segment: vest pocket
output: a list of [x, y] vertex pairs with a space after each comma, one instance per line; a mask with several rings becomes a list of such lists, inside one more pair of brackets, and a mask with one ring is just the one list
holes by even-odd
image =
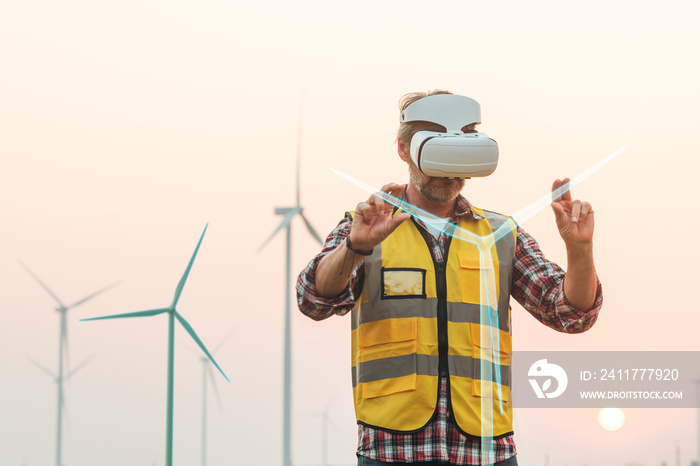
[[[457, 251], [460, 270], [460, 274], [462, 297], [462, 301], [466, 303], [477, 304], [481, 304], [481, 268], [479, 251], [475, 250], [467, 251]], [[498, 261], [492, 257], [493, 261], [493, 268], [496, 290], [492, 295], [497, 297], [499, 293], [498, 271], [499, 267]], [[492, 269], [488, 263], [484, 264], [489, 275]]]
[[381, 299], [426, 298], [425, 284], [426, 282], [426, 270], [417, 268], [382, 268], [381, 273]]
[[[501, 365], [510, 365], [510, 356], [512, 349], [512, 337], [509, 333], [502, 330], [485, 326], [475, 323], [470, 323], [471, 338], [472, 344], [472, 358], [476, 360], [480, 358], [482, 349], [486, 350], [491, 353], [492, 344], [489, 333], [494, 331], [498, 333], [499, 344], [498, 351]], [[487, 337], [482, 344], [482, 330]]]
[[482, 388], [482, 380], [472, 379], [472, 395], [479, 398], [489, 396], [495, 401], [498, 400], [508, 403], [509, 399], [510, 388], [504, 384], [498, 384], [495, 382], [490, 382], [491, 388], [488, 383]]
[[396, 393], [416, 390], [417, 376], [416, 369], [417, 333], [417, 318], [388, 319], [362, 324], [359, 329], [359, 343], [360, 355], [359, 380], [361, 387], [362, 398], [373, 398], [390, 395]]
[[[509, 399], [510, 371], [510, 356], [512, 345], [512, 338], [510, 334], [499, 329], [472, 323], [471, 322], [472, 356], [473, 366], [472, 395], [476, 397], [490, 396], [495, 400], [500, 400], [507, 403]], [[481, 367], [482, 357], [491, 367], [491, 382], [482, 387], [481, 375]], [[496, 354], [492, 354], [492, 344], [490, 340], [490, 332], [498, 332], [499, 345]], [[504, 371], [507, 367], [507, 373], [501, 372], [497, 374], [496, 371]], [[495, 381], [500, 377], [500, 384]], [[499, 361], [491, 361], [497, 357]], [[486, 354], [481, 354], [484, 349]]]

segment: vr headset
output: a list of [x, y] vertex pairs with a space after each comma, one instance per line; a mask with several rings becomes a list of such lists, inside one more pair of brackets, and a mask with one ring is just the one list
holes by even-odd
[[496, 142], [484, 133], [473, 131], [464, 133], [461, 129], [468, 125], [481, 122], [479, 103], [469, 97], [449, 94], [440, 94], [422, 98], [412, 103], [401, 112], [401, 122], [421, 121], [434, 123], [445, 127], [446, 132], [418, 131], [412, 138], [410, 144], [410, 154], [413, 161], [424, 174], [434, 177], [459, 178], [484, 177], [494, 172], [498, 162], [498, 147]]

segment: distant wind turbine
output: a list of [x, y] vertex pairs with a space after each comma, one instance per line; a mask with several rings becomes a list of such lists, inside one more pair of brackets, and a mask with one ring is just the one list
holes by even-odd
[[304, 98], [302, 90], [302, 100], [299, 113], [297, 132], [296, 159], [296, 205], [293, 207], [275, 208], [275, 214], [284, 216], [282, 220], [270, 236], [257, 251], [262, 250], [282, 228], [286, 228], [286, 259], [285, 292], [285, 321], [284, 364], [283, 427], [283, 466], [291, 466], [291, 309], [290, 305], [291, 287], [291, 223], [294, 217], [298, 215], [302, 218], [310, 234], [322, 245], [323, 241], [303, 213], [304, 208], [300, 205], [300, 162], [303, 103]]
[[[22, 261], [18, 260], [19, 263], [29, 274], [58, 304], [56, 311], [60, 313], [59, 355], [58, 368], [57, 374], [49, 371], [50, 375], [55, 378], [57, 385], [58, 392], [57, 413], [56, 456], [56, 466], [62, 466], [62, 432], [63, 426], [62, 413], [64, 402], [64, 392], [63, 383], [67, 378], [64, 374], [64, 361], [67, 370], [69, 370], [67, 319], [67, 311], [82, 304], [119, 284], [121, 282], [116, 282], [93, 293], [68, 306], [64, 305], [54, 292], [49, 289]], [[44, 370], [43, 366], [39, 366]]]
[[166, 449], [165, 466], [172, 466], [173, 439], [174, 375], [174, 339], [175, 319], [179, 322], [226, 379], [230, 382], [228, 378], [224, 373], [188, 322], [177, 312], [176, 307], [179, 299], [208, 226], [207, 223], [184, 273], [177, 286], [173, 300], [167, 308], [163, 308], [85, 319], [80, 320], [85, 321], [153, 316], [168, 313], [168, 352], [166, 422]]
[[[31, 362], [41, 370], [52, 378], [57, 384], [61, 381], [67, 381], [88, 363], [94, 356], [92, 356], [80, 364], [75, 368], [67, 373], [64, 377], [60, 378], [59, 379], [58, 375], [41, 364], [30, 358], [29, 359], [30, 363]], [[62, 410], [66, 409], [65, 394], [61, 393], [62, 397], [59, 402]], [[66, 419], [69, 420], [67, 416], [66, 415]], [[70, 422], [69, 425], [70, 428]]]
[[[211, 366], [211, 362], [208, 357], [200, 356], [200, 358], [202, 365], [202, 426], [201, 465], [206, 466], [206, 458], [207, 414], [207, 380], [210, 380], [220, 409], [222, 409], [221, 401], [216, 383]], [[221, 348], [230, 338], [235, 333], [235, 329], [219, 343], [212, 351], [212, 355], [216, 355]]]
[[329, 423], [332, 424], [332, 423], [329, 419], [329, 412], [332, 404], [335, 399], [334, 395], [329, 401], [326, 406], [322, 413], [317, 413], [316, 416], [320, 416], [322, 419], [322, 466], [328, 466], [327, 455], [328, 433], [328, 429]]

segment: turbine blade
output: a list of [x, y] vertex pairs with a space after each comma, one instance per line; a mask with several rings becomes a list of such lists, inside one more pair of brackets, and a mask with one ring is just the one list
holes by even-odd
[[201, 353], [192, 348], [190, 342], [186, 343], [179, 339], [177, 341], [179, 345], [183, 348], [187, 350], [197, 357], [201, 359]]
[[331, 397], [328, 402], [324, 411], [324, 415], [327, 415], [328, 411], [329, 411], [331, 406], [335, 400], [337, 395], [337, 392], [335, 392]]
[[194, 252], [181, 279], [177, 286], [171, 308], [174, 309], [179, 299], [195, 259], [203, 239], [208, 227], [208, 223], [207, 223], [201, 236], [198, 242]]
[[18, 259], [17, 259], [19, 263], [40, 285], [43, 288], [50, 294], [59, 305], [61, 308], [65, 308], [64, 304], [63, 304], [57, 296], [38, 278], [23, 262]]
[[301, 216], [308, 230], [313, 237], [318, 241], [320, 245], [324, 244], [321, 238], [304, 215], [303, 212], [300, 212], [300, 216]]
[[97, 317], [90, 318], [80, 319], [80, 321], [89, 321], [100, 320], [115, 319], [137, 317], [146, 317], [153, 316], [165, 313], [171, 310], [169, 308], [161, 308], [157, 309], [141, 311], [128, 313], [112, 315]]
[[121, 281], [117, 281], [93, 293], [74, 303], [67, 307], [67, 309], [69, 309], [77, 306], [99, 295], [116, 286], [121, 283]]
[[67, 380], [81, 369], [87, 365], [94, 357], [94, 355], [91, 355], [91, 356], [78, 365], [78, 366], [66, 374], [65, 379]]
[[56, 381], [57, 377], [54, 373], [44, 366], [34, 360], [30, 358], [27, 359], [31, 362], [41, 370], [47, 374], [53, 379]]
[[221, 373], [230, 384], [230, 381], [223, 371], [218, 365], [203, 343], [189, 323], [175, 310], [175, 316], [182, 326], [186, 330], [199, 346], [202, 350]]
[[303, 122], [303, 111], [305, 96], [305, 84], [302, 85], [297, 129], [296, 156], [296, 206], [299, 207], [300, 205], [300, 170], [301, 148], [301, 142]]
[[335, 423], [329, 418], [327, 418], [327, 422], [333, 429], [338, 435], [343, 435], [343, 434]]
[[289, 225], [292, 219], [297, 212], [296, 210], [290, 210], [283, 218], [281, 222], [273, 232], [262, 245], [258, 248], [258, 252], [262, 250], [276, 235], [280, 230]]
[[218, 389], [218, 387], [215, 379], [213, 375], [213, 371], [211, 370], [211, 366], [207, 365], [207, 371], [213, 388], [219, 409], [220, 412], [223, 412], [223, 407]]
[[237, 329], [234, 329], [213, 349], [212, 354], [216, 354], [221, 348], [237, 331]]

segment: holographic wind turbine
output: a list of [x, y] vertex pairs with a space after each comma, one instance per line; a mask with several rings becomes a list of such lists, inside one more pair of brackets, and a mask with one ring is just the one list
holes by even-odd
[[167, 379], [166, 422], [166, 445], [165, 466], [172, 466], [173, 438], [174, 387], [174, 340], [175, 320], [177, 320], [226, 379], [230, 382], [228, 378], [221, 369], [189, 323], [177, 312], [176, 307], [208, 226], [207, 223], [183, 275], [178, 284], [172, 302], [168, 307], [142, 311], [84, 319], [80, 321], [88, 321], [140, 317], [148, 317], [163, 314], [168, 314], [168, 346]]
[[[501, 366], [499, 325], [497, 306], [498, 300], [492, 251], [498, 241], [518, 228], [518, 224], [527, 220], [569, 191], [571, 187], [581, 182], [625, 150], [628, 146], [623, 146], [551, 193], [546, 195], [520, 210], [489, 235], [481, 236], [456, 226], [452, 234], [453, 238], [474, 244], [478, 249], [480, 260], [480, 375], [481, 403], [481, 464], [494, 464], [493, 416], [494, 382], [498, 393], [499, 408], [503, 415], [503, 399], [501, 392], [501, 372], [492, 368]], [[420, 219], [430, 221], [438, 220], [438, 217], [411, 204], [374, 188], [339, 171], [332, 169], [334, 173], [387, 202]]]

